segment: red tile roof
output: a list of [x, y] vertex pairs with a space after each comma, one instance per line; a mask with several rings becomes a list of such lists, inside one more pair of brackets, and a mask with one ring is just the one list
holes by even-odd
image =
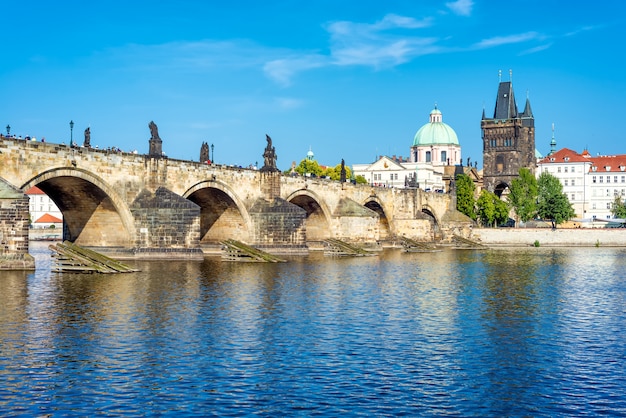
[[570, 149], [566, 148], [563, 148], [550, 155], [547, 156], [540, 161], [540, 163], [559, 163], [582, 162], [586, 162], [590, 161], [590, 156], [588, 153], [584, 154], [580, 154]]
[[64, 222], [60, 219], [48, 213], [45, 213], [45, 214], [35, 221], [35, 223], [61, 223]]
[[592, 157], [591, 159], [593, 163], [591, 170], [595, 167], [595, 171], [599, 173], [604, 172], [624, 172], [626, 169], [626, 155], [615, 155], [613, 156], [602, 156]]
[[44, 195], [45, 193], [40, 189], [36, 186], [33, 186], [25, 192], [25, 194], [30, 195]]
[[606, 156], [593, 156], [585, 149], [582, 154], [580, 154], [568, 148], [563, 148], [542, 159], [539, 163], [542, 164], [548, 164], [586, 162], [591, 162], [589, 171], [594, 171], [599, 173], [606, 172], [626, 172], [626, 154]]

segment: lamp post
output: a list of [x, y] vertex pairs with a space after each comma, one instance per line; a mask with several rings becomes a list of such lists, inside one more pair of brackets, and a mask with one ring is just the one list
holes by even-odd
[[10, 136], [10, 128], [11, 128], [9, 124], [7, 124], [6, 129], [7, 133], [7, 137]]
[[70, 143], [70, 147], [73, 147], [73, 131], [74, 123], [72, 119], [69, 124], [70, 125], [71, 135]]
[[211, 160], [213, 164], [215, 163], [214, 156], [214, 144], [211, 144]]

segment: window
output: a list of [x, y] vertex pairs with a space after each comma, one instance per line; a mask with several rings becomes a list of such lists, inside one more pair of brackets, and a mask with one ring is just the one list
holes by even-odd
[[603, 176], [599, 176], [599, 183], [603, 183]]
[[619, 195], [619, 191], [616, 189], [614, 189], [614, 196], [618, 196]]
[[614, 176], [614, 180], [613, 178], [614, 183], [617, 183], [618, 181], [618, 176]]
[[447, 152], [445, 151], [441, 151], [441, 162], [447, 162]]
[[560, 173], [561, 172], [561, 168], [560, 165], [557, 169], [557, 172]]
[[626, 176], [621, 176], [621, 183], [625, 183], [626, 181]]
[[611, 176], [609, 175], [606, 176], [607, 182], [608, 183], [612, 182], [611, 181]]
[[611, 209], [611, 202], [607, 202], [606, 208], [609, 209]]
[[564, 181], [564, 186], [568, 186], [568, 181], [566, 178]]
[[575, 179], [572, 179], [571, 181], [571, 185], [574, 186], [575, 184]]
[[568, 173], [568, 168], [566, 165], [564, 168], [564, 172], [567, 173]]
[[592, 183], [596, 183], [596, 176], [592, 176]]
[[625, 191], [625, 189], [621, 189], [621, 196], [625, 196], [626, 189]]
[[571, 201], [575, 201], [575, 194], [571, 194]]
[[610, 189], [606, 189], [606, 197], [610, 197]]
[[431, 151], [426, 151], [426, 162], [431, 162]]
[[595, 211], [596, 207], [596, 203], [593, 203], [592, 205], [592, 209], [594, 209]]

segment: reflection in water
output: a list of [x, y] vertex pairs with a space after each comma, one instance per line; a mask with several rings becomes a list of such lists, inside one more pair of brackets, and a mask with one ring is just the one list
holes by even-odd
[[329, 258], [317, 253], [279, 264], [229, 263], [210, 257], [201, 262], [137, 262], [140, 272], [118, 275], [50, 273], [47, 250], [33, 247], [39, 269], [34, 273], [0, 272], [0, 373], [4, 383], [0, 389], [0, 415], [92, 414], [129, 415], [165, 414], [224, 415], [228, 414], [291, 415], [437, 415], [510, 416], [616, 414], [625, 411], [624, 336], [626, 286], [623, 249], [558, 250], [542, 248], [480, 251], [446, 251], [428, 254], [386, 250], [377, 257]]

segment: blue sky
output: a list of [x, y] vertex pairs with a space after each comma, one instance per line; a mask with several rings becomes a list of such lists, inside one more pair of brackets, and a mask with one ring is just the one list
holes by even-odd
[[165, 154], [172, 158], [198, 160], [202, 141], [214, 144], [215, 162], [245, 166], [262, 161], [266, 133], [272, 137], [281, 170], [304, 158], [310, 146], [321, 165], [368, 163], [378, 155], [408, 155], [416, 131], [425, 123], [436, 102], [444, 121], [454, 128], [461, 142], [464, 163], [468, 157], [482, 166], [481, 113], [493, 114], [500, 69], [506, 82], [511, 69], [517, 102], [521, 109], [528, 94], [535, 117], [537, 149], [547, 154], [554, 124], [557, 148], [588, 149], [593, 155], [626, 153], [622, 121], [626, 109], [623, 59], [626, 36], [626, 1], [610, 0], [598, 3], [552, 0], [513, 2], [471, 0], [429, 1], [412, 0], [400, 1], [192, 1], [2, 1], [3, 16], [0, 127], [10, 123], [12, 133], [69, 143], [69, 120], [74, 120], [74, 139], [82, 144], [84, 128], [90, 127], [92, 145], [148, 152], [149, 121], [157, 123]]

